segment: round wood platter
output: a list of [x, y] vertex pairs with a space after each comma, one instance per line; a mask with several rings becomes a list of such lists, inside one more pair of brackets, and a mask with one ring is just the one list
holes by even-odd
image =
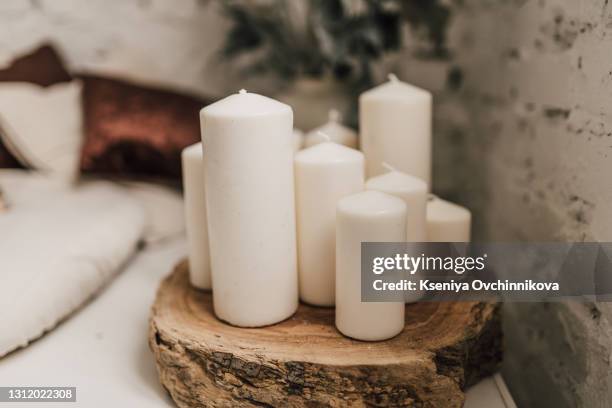
[[478, 302], [448, 303], [417, 303], [406, 306], [406, 326], [403, 332], [394, 338], [383, 342], [361, 342], [344, 337], [334, 327], [334, 309], [301, 305], [294, 316], [278, 324], [261, 328], [238, 328], [219, 321], [213, 313], [211, 294], [193, 288], [189, 285], [187, 263], [183, 260], [161, 284], [152, 311], [149, 328], [149, 343], [155, 357], [160, 380], [179, 407], [339, 407], [350, 406], [459, 407], [463, 405], [465, 388], [495, 371], [502, 358], [500, 304]]

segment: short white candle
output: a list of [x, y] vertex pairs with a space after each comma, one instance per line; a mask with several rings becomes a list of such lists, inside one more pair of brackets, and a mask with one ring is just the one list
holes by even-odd
[[361, 242], [391, 242], [404, 241], [406, 236], [406, 204], [399, 198], [377, 191], [365, 191], [344, 198], [339, 201], [337, 208], [336, 254], [336, 325], [339, 331], [349, 337], [361, 340], [373, 341], [388, 339], [403, 331], [405, 307], [403, 302], [361, 302]]
[[360, 133], [361, 148], [366, 157], [366, 173], [368, 177], [376, 176], [385, 172], [382, 163], [387, 162], [399, 171], [421, 178], [430, 186], [431, 180], [432, 95], [427, 91], [400, 81], [394, 75], [390, 75], [390, 80], [386, 83], [360, 94], [359, 103]]
[[470, 242], [471, 238], [471, 212], [466, 208], [439, 198], [437, 196], [431, 195], [427, 205], [427, 241], [432, 242]]
[[352, 129], [342, 124], [340, 114], [337, 110], [331, 110], [329, 113], [328, 122], [321, 126], [312, 130], [305, 135], [304, 142], [304, 147], [309, 147], [327, 141], [321, 134], [325, 134], [333, 142], [353, 148], [357, 148], [357, 133]]
[[205, 157], [205, 174], [211, 258], [214, 311], [219, 318], [236, 326], [251, 327], [269, 325], [286, 319], [296, 311], [298, 304], [298, 291], [294, 186], [292, 123], [292, 111], [290, 107], [275, 100], [243, 91], [203, 108], [200, 113]]
[[205, 197], [203, 154], [202, 143], [197, 143], [185, 148], [182, 152], [182, 167], [186, 229], [188, 244], [189, 275], [191, 284], [200, 289], [211, 289], [211, 278], [207, 221]]
[[300, 297], [304, 302], [320, 306], [333, 306], [335, 302], [335, 244], [336, 206], [339, 199], [346, 196], [364, 190], [364, 158], [362, 152], [331, 142], [327, 141], [298, 152], [295, 157], [295, 173], [298, 243], [298, 262]]
[[302, 149], [303, 147], [304, 137], [304, 133], [300, 129], [294, 128], [292, 134], [294, 146], [294, 151], [296, 152]]
[[422, 179], [399, 171], [385, 163], [387, 173], [367, 179], [366, 186], [366, 190], [375, 190], [396, 196], [404, 201], [407, 206], [407, 223], [406, 242], [426, 242], [426, 223], [427, 185]]
[[[403, 200], [407, 206], [407, 221], [406, 242], [417, 242], [421, 243], [427, 241], [426, 215], [427, 193], [427, 184], [421, 179], [398, 171], [384, 162], [384, 165], [389, 172], [382, 175], [373, 177], [368, 180], [366, 184], [366, 189], [380, 191], [397, 197]], [[405, 300], [410, 303], [415, 302], [422, 298], [424, 294], [422, 291], [415, 290], [413, 291], [407, 291], [405, 295]], [[410, 275], [405, 278], [417, 281], [421, 274]]]

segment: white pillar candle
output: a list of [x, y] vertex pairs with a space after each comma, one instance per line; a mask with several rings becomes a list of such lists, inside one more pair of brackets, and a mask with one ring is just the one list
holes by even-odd
[[308, 303], [320, 306], [333, 306], [335, 302], [335, 240], [336, 206], [339, 199], [346, 196], [364, 190], [364, 158], [362, 152], [331, 142], [327, 141], [298, 152], [295, 157], [295, 174], [298, 244], [299, 298]]
[[292, 134], [294, 146], [294, 152], [296, 152], [302, 149], [303, 145], [304, 137], [304, 133], [300, 129], [294, 128]]
[[237, 326], [254, 327], [276, 323], [289, 317], [296, 311], [298, 304], [298, 290], [295, 217], [292, 124], [292, 111], [290, 107], [275, 100], [243, 90], [202, 109], [200, 114], [205, 155], [205, 175], [211, 258], [214, 311], [220, 319]]
[[431, 182], [431, 149], [432, 95], [427, 91], [400, 81], [394, 75], [390, 75], [390, 80], [386, 83], [360, 94], [359, 103], [360, 133], [361, 148], [366, 158], [366, 173], [368, 177], [376, 176], [385, 172], [382, 163], [387, 162], [399, 171], [421, 178], [430, 186]]
[[325, 124], [307, 133], [304, 139], [304, 146], [307, 147], [313, 146], [327, 140], [321, 135], [324, 134], [333, 142], [353, 148], [357, 148], [357, 135], [354, 130], [342, 124], [339, 111], [331, 110], [329, 113], [328, 122]]
[[336, 325], [339, 331], [349, 337], [361, 340], [373, 341], [388, 339], [403, 331], [405, 307], [403, 302], [361, 302], [361, 242], [383, 242], [404, 241], [406, 236], [406, 205], [401, 199], [376, 191], [365, 191], [344, 198], [339, 201], [337, 207], [336, 256]]
[[[417, 242], [421, 243], [427, 240], [426, 216], [427, 194], [427, 184], [421, 179], [398, 171], [385, 163], [383, 165], [387, 168], [388, 172], [382, 175], [376, 176], [369, 179], [366, 184], [366, 189], [380, 191], [397, 197], [401, 199], [406, 203], [407, 209], [407, 219], [406, 242]], [[413, 291], [406, 291], [405, 296], [405, 300], [410, 303], [415, 302], [422, 298], [424, 293], [418, 289]], [[420, 274], [408, 274], [405, 279], [419, 280]]]
[[431, 195], [427, 205], [427, 241], [432, 242], [470, 242], [471, 238], [471, 212], [467, 209], [458, 205]]
[[207, 220], [205, 198], [203, 154], [202, 143], [197, 143], [185, 148], [182, 152], [182, 167], [186, 229], [188, 244], [189, 275], [191, 284], [200, 289], [211, 289], [211, 279]]
[[427, 190], [427, 185], [422, 179], [399, 171], [385, 163], [387, 167], [388, 172], [384, 174], [370, 178], [366, 183], [366, 189], [379, 191], [396, 196], [404, 201], [407, 206], [407, 221], [406, 242], [426, 242], [426, 220]]

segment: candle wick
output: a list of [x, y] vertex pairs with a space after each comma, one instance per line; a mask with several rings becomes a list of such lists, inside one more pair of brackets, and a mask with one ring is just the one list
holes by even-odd
[[247, 90], [243, 89], [240, 89], [239, 92], [239, 94], [247, 94]]
[[386, 162], [382, 162], [382, 167], [389, 171], [397, 171], [395, 167], [392, 166]]
[[399, 80], [397, 76], [393, 73], [389, 73], [391, 74], [388, 74], [388, 77], [389, 81], [394, 82], [398, 82]]
[[329, 121], [332, 122], [339, 122], [341, 119], [341, 115], [339, 111], [335, 109], [331, 109], [329, 112], [328, 117]]
[[327, 142], [332, 142], [332, 140], [330, 136], [324, 132], [322, 131], [318, 131], [317, 134], [321, 137]]

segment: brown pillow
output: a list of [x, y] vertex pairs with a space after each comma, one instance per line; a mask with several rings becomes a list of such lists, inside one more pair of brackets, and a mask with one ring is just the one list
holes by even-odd
[[121, 175], [170, 178], [179, 179], [181, 174], [181, 161], [180, 157], [182, 149], [200, 140], [199, 110], [208, 102], [189, 96], [167, 91], [134, 85], [120, 80], [82, 75], [85, 137], [81, 157], [81, 168], [83, 172]]
[[[14, 60], [10, 66], [4, 69], [0, 70], [0, 82], [27, 82], [46, 87], [61, 82], [68, 82], [72, 80], [71, 76], [66, 69], [61, 58], [51, 45], [45, 44], [32, 52]], [[4, 145], [0, 138], [0, 168], [21, 168], [23, 167]]]
[[51, 45], [46, 44], [32, 52], [17, 59], [8, 67], [0, 71], [0, 82], [27, 82], [36, 84], [45, 87], [62, 82], [69, 82], [73, 79], [66, 69], [60, 56]]

